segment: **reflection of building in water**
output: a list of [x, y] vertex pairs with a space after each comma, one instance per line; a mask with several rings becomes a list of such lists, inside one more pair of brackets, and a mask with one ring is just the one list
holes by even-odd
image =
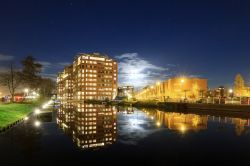
[[246, 128], [244, 127], [249, 126], [249, 120], [242, 119], [238, 118], [235, 118], [232, 120], [235, 125], [235, 131], [237, 135], [242, 135]]
[[156, 115], [157, 125], [164, 125], [168, 128], [172, 130], [178, 130], [182, 132], [189, 130], [199, 131], [200, 130], [207, 129], [208, 116], [201, 116], [193, 114], [189, 114], [173, 113], [158, 111], [157, 110]]
[[249, 130], [250, 124], [250, 119], [233, 118], [227, 117], [217, 117], [213, 116], [212, 115], [211, 120], [216, 121], [222, 124], [225, 123], [229, 124], [233, 124], [235, 127], [235, 133], [240, 136], [241, 135], [245, 132], [247, 131], [245, 130]]
[[57, 113], [58, 118], [57, 119], [59, 125], [65, 129], [69, 130], [73, 128], [74, 126], [74, 108], [73, 103], [67, 102], [69, 103], [63, 103], [58, 110]]
[[[116, 111], [114, 107], [106, 107], [102, 105], [97, 105], [78, 103], [75, 108], [73, 112], [74, 112], [73, 116], [74, 120], [69, 119], [70, 115], [71, 115], [71, 111], [66, 111], [69, 109], [65, 109], [65, 111], [61, 110], [62, 113], [67, 114], [62, 116], [58, 115], [58, 118], [63, 118], [58, 120], [60, 126], [64, 128], [71, 129], [71, 133], [73, 138], [73, 141], [76, 142], [79, 147], [84, 148], [91, 148], [103, 146], [113, 143], [116, 139]], [[69, 123], [72, 126], [68, 126]]]

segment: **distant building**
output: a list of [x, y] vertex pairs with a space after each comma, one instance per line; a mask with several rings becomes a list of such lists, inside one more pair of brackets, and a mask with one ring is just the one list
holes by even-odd
[[61, 103], [64, 104], [65, 104], [73, 100], [73, 86], [74, 82], [73, 71], [73, 65], [71, 65], [66, 67], [65, 67], [62, 73], [59, 73], [58, 77], [57, 78], [57, 95], [59, 100], [61, 100]]
[[207, 90], [207, 79], [197, 78], [177, 77], [173, 78], [171, 78], [162, 82], [157, 82], [156, 85], [148, 86], [141, 91], [136, 94], [136, 98], [139, 100], [156, 100], [160, 101], [175, 100], [181, 100], [185, 99], [192, 100], [196, 100], [205, 97], [205, 94]]
[[59, 73], [57, 80], [57, 84], [58, 98], [62, 100], [70, 100], [79, 101], [91, 99], [99, 100], [103, 100], [108, 99], [110, 100], [115, 98], [117, 94], [117, 84], [118, 70], [118, 66], [117, 62], [113, 59], [109, 58], [108, 56], [97, 53], [87, 54], [83, 53], [79, 53], [75, 58], [72, 66], [66, 67], [62, 73]]
[[246, 85], [244, 80], [242, 76], [239, 74], [237, 74], [235, 78], [234, 85], [234, 92], [233, 92], [235, 96], [242, 97], [250, 97], [250, 86], [248, 86]]
[[132, 86], [120, 86], [122, 87], [118, 87], [118, 92], [117, 97], [121, 98], [125, 98], [129, 99], [134, 97], [134, 87]]

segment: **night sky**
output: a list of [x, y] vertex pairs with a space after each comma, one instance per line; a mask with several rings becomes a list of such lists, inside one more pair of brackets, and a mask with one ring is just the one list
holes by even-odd
[[250, 82], [250, 1], [236, 0], [210, 0], [184, 1], [165, 0], [139, 1], [133, 0], [129, 1], [119, 0], [112, 1], [104, 0], [83, 0], [79, 1], [69, 0], [34, 0], [28, 1], [22, 0], [0, 0], [0, 70], [4, 70], [9, 62], [13, 60], [17, 63], [27, 55], [32, 54], [40, 62], [44, 64], [43, 75], [53, 77], [67, 64], [73, 61], [75, 54], [79, 52], [98, 52], [107, 54], [118, 59], [120, 63], [120, 81], [124, 84], [135, 84], [141, 86], [176, 75], [198, 76], [208, 78], [210, 88], [222, 85], [232, 85], [236, 73], [241, 73]]

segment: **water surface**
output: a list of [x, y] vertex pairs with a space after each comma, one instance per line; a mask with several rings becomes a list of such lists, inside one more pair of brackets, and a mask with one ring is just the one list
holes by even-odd
[[[151, 164], [163, 163], [172, 165], [229, 163], [241, 164], [250, 162], [250, 120], [246, 119], [223, 117], [218, 117], [206, 115], [187, 114], [162, 111], [155, 109], [143, 109], [115, 107], [101, 105], [79, 104], [75, 106], [70, 105], [66, 105], [52, 112], [33, 116], [27, 121], [20, 124], [8, 131], [0, 134], [0, 157], [1, 161], [12, 163], [35, 163], [70, 162], [87, 162], [95, 163], [100, 162], [117, 163], [153, 163]], [[37, 120], [42, 124], [35, 126]]]

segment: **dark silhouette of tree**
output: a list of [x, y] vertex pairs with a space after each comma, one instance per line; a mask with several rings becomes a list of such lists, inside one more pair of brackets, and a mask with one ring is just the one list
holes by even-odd
[[37, 89], [39, 87], [41, 80], [41, 76], [39, 76], [39, 73], [41, 73], [42, 67], [43, 66], [39, 63], [35, 62], [36, 59], [32, 56], [28, 56], [22, 61], [21, 62], [23, 66], [22, 73], [23, 83], [30, 87], [28, 88]]
[[49, 78], [42, 78], [40, 86], [40, 94], [44, 97], [51, 97], [51, 96], [54, 92], [56, 88], [56, 82], [53, 80]]
[[10, 70], [6, 72], [1, 73], [0, 76], [0, 84], [4, 86], [7, 86], [11, 95], [11, 99], [12, 103], [14, 101], [14, 97], [16, 90], [22, 82], [21, 74], [22, 73], [13, 69], [13, 65], [11, 63], [10, 68]]

